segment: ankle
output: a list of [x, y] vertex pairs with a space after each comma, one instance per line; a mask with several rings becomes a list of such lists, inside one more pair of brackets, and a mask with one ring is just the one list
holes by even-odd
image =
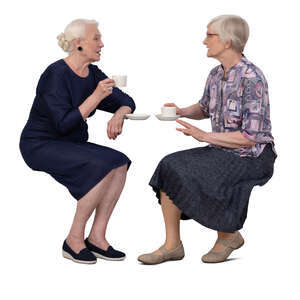
[[76, 253], [78, 254], [82, 249], [86, 248], [86, 246], [84, 242], [83, 238], [81, 239], [77, 237], [73, 237], [69, 235], [66, 239], [66, 242], [69, 247]]
[[68, 242], [76, 243], [79, 243], [84, 241], [84, 240], [83, 236], [74, 235], [69, 233], [66, 239], [68, 244]]
[[169, 251], [172, 250], [176, 249], [181, 243], [181, 241], [180, 240], [177, 240], [173, 241], [166, 241], [164, 244], [164, 248]]
[[89, 236], [88, 239], [89, 242], [94, 245], [98, 247], [103, 250], [107, 250], [110, 245], [107, 241], [105, 237], [104, 238], [102, 237], [97, 237]]
[[102, 236], [89, 235], [88, 237], [88, 241], [92, 243], [101, 243], [106, 242], [106, 238]]
[[234, 238], [237, 232], [231, 233], [222, 232], [218, 232], [218, 238], [223, 239], [230, 240]]

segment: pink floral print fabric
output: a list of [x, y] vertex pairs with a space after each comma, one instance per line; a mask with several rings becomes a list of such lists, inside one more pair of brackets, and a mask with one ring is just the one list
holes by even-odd
[[225, 77], [222, 65], [215, 67], [210, 73], [207, 80], [203, 96], [199, 103], [207, 118], [211, 119], [212, 128], [213, 132], [232, 132], [238, 130], [247, 138], [258, 143], [252, 147], [238, 148], [227, 148], [209, 144], [213, 147], [219, 147], [226, 151], [230, 151], [242, 156], [258, 157], [268, 143], [272, 143], [272, 148], [275, 154], [274, 139], [271, 133], [270, 108], [267, 82], [261, 70], [249, 61], [244, 55], [239, 62], [228, 70]]

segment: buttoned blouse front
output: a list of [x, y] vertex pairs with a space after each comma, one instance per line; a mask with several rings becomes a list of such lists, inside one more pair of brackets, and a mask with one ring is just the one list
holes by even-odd
[[251, 147], [231, 148], [222, 147], [211, 144], [208, 146], [221, 148], [226, 151], [233, 152], [241, 156], [258, 157], [262, 152], [267, 143], [271, 143], [273, 151], [276, 154], [274, 147], [274, 139], [271, 133], [270, 108], [267, 82], [261, 70], [249, 61], [243, 56], [239, 62], [228, 70], [225, 78], [222, 65], [215, 67], [210, 73], [207, 80], [203, 96], [199, 103], [206, 117], [211, 119], [212, 132], [233, 132], [238, 130], [247, 138], [258, 143]]

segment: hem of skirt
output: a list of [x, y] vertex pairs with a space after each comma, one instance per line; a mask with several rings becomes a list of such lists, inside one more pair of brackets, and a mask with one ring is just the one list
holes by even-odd
[[132, 162], [128, 159], [127, 161], [123, 161], [120, 163], [115, 165], [109, 169], [107, 169], [104, 175], [100, 176], [95, 180], [94, 179], [86, 190], [88, 191], [82, 193], [78, 196], [76, 196], [71, 193], [72, 196], [78, 201], [84, 196], [94, 187], [103, 179], [104, 179], [104, 177], [108, 175], [108, 173], [112, 171], [112, 170], [117, 168], [126, 164], [128, 164], [127, 170], [127, 172]]
[[[185, 220], [192, 219], [196, 221], [203, 226], [208, 228], [214, 230], [222, 232], [232, 233], [243, 228], [243, 226], [239, 226], [233, 229], [223, 228], [211, 225], [204, 221], [200, 218], [188, 212], [186, 212], [186, 209], [182, 203], [175, 195], [172, 195], [172, 192], [168, 191], [161, 187], [157, 187], [151, 184], [149, 184], [153, 189], [156, 194], [157, 195], [158, 195], [159, 191], [160, 190], [164, 192], [174, 204], [175, 205], [181, 210], [184, 215], [188, 217], [188, 218], [180, 219]], [[157, 196], [157, 197], [159, 200], [159, 205], [160, 203], [160, 198]]]

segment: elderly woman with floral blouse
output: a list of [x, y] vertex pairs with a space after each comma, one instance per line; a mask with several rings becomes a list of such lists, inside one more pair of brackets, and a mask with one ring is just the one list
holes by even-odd
[[168, 155], [161, 160], [150, 182], [161, 204], [166, 230], [166, 240], [163, 246], [153, 252], [139, 256], [138, 260], [146, 264], [155, 264], [170, 260], [178, 260], [184, 258], [184, 250], [180, 236], [180, 219], [192, 219], [209, 228], [217, 231], [218, 237], [214, 246], [201, 260], [206, 263], [219, 262], [226, 260], [233, 250], [240, 248], [245, 241], [238, 230], [242, 228], [246, 218], [249, 198], [252, 188], [256, 185], [264, 185], [272, 176], [274, 163], [276, 156], [271, 129], [270, 113], [267, 82], [261, 70], [252, 63], [242, 54], [249, 35], [249, 30], [247, 22], [238, 16], [224, 15], [213, 19], [207, 26], [207, 35], [204, 42], [208, 49], [207, 56], [217, 59], [221, 64], [213, 69], [209, 74], [203, 97], [198, 103], [185, 108], [179, 108], [173, 103], [164, 104], [168, 106], [175, 106], [179, 115], [187, 118], [199, 120], [211, 118], [212, 132], [206, 132], [181, 120], [176, 121], [185, 127], [176, 129], [181, 132], [196, 139], [201, 142], [208, 142], [208, 146], [178, 152]]

